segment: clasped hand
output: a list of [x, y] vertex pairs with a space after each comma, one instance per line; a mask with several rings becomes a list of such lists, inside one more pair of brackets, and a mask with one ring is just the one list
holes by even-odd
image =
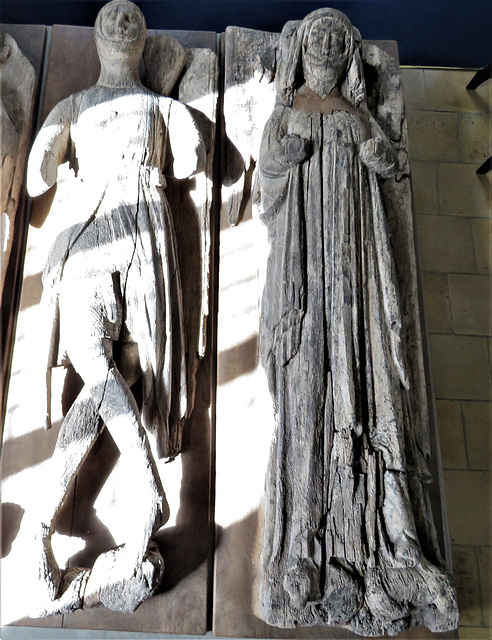
[[370, 170], [385, 177], [394, 174], [396, 166], [396, 157], [394, 152], [390, 146], [381, 138], [372, 138], [365, 141], [360, 145], [359, 150], [360, 159], [366, 166]]
[[310, 154], [310, 141], [295, 134], [288, 134], [279, 140], [280, 146], [277, 156], [279, 162], [285, 165], [292, 166], [303, 162]]

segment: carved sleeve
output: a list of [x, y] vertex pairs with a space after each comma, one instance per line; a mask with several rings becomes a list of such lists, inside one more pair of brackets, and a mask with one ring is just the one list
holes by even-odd
[[183, 179], [191, 176], [203, 170], [205, 166], [206, 156], [206, 149], [201, 134], [195, 121], [188, 108], [178, 101], [168, 99], [169, 101], [168, 131], [169, 139], [173, 160], [173, 173], [176, 178]]
[[287, 129], [288, 120], [291, 110], [286, 107], [278, 107], [274, 111], [265, 128], [260, 149], [259, 164], [259, 175], [262, 203], [262, 212], [261, 217], [267, 225], [275, 216], [278, 208], [284, 200], [287, 190], [289, 173], [292, 168], [298, 165], [309, 156], [309, 141], [296, 135], [288, 134]]
[[67, 98], [54, 107], [38, 134], [33, 145], [29, 158], [27, 172], [27, 187], [29, 194], [33, 197], [41, 195], [54, 185], [57, 179], [57, 167], [67, 159], [69, 147], [72, 106], [71, 98]]
[[274, 178], [285, 175], [291, 167], [300, 163], [308, 157], [308, 151], [309, 141], [297, 135], [287, 133], [287, 126], [288, 120], [291, 110], [287, 107], [281, 107], [275, 109], [265, 128], [261, 144], [260, 155], [260, 174], [266, 178]]
[[372, 137], [361, 144], [360, 151], [360, 155], [361, 159], [370, 171], [372, 171], [383, 178], [389, 178], [395, 175], [397, 171], [397, 155], [395, 149], [378, 123], [373, 116], [369, 114], [369, 119]]

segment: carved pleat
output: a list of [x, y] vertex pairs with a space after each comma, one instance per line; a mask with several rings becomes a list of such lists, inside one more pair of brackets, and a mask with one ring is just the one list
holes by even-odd
[[[260, 166], [265, 222], [268, 226], [271, 249], [262, 306], [262, 361], [265, 366], [276, 413], [277, 430], [272, 447], [261, 520], [262, 542], [258, 593], [262, 618], [273, 624], [290, 627], [296, 624], [346, 624], [362, 633], [377, 633], [382, 627], [397, 633], [414, 597], [401, 586], [406, 581], [416, 588], [425, 572], [426, 596], [432, 602], [434, 592], [451, 589], [444, 572], [426, 561], [418, 544], [432, 561], [436, 558], [434, 538], [429, 527], [429, 504], [424, 489], [425, 463], [417, 446], [409, 408], [407, 363], [403, 351], [402, 318], [395, 270], [377, 176], [369, 171], [359, 158], [359, 147], [366, 137], [363, 122], [353, 113], [310, 114], [279, 105], [265, 128]], [[293, 349], [291, 326], [279, 336], [279, 321], [295, 311], [295, 298], [277, 294], [278, 288], [296, 280], [287, 270], [292, 255], [303, 256], [302, 284], [305, 300]], [[310, 140], [310, 154], [301, 164], [290, 164], [280, 141], [289, 134]], [[423, 573], [412, 573], [406, 557], [415, 548], [422, 558]], [[408, 478], [407, 463], [421, 471], [418, 477]], [[295, 230], [302, 229], [303, 235], [293, 241]], [[295, 254], [296, 241], [303, 249]]]

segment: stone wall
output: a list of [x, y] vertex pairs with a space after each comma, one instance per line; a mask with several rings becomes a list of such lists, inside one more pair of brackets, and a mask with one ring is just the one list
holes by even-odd
[[491, 260], [491, 174], [479, 176], [474, 172], [492, 152], [490, 121], [492, 84], [489, 80], [476, 91], [466, 91], [466, 85], [473, 76], [473, 71], [407, 68], [402, 73], [409, 124], [410, 152], [425, 310], [438, 421], [455, 580], [461, 613], [460, 638], [482, 640], [489, 636], [492, 620], [490, 581], [492, 543], [490, 517], [491, 483], [491, 368], [492, 338], [490, 306]]

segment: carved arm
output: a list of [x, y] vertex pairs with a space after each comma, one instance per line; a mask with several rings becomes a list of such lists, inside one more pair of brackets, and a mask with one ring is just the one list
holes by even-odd
[[362, 162], [366, 165], [368, 169], [379, 175], [383, 178], [389, 178], [395, 175], [398, 170], [398, 160], [396, 151], [379, 124], [376, 120], [370, 113], [366, 105], [360, 106], [366, 113], [369, 120], [372, 137], [361, 144], [359, 151]]
[[396, 174], [397, 168], [397, 160], [395, 152], [388, 141], [378, 137], [364, 141], [360, 146], [359, 150], [360, 158], [367, 168], [384, 178], [389, 178]]
[[261, 198], [262, 204], [260, 217], [267, 226], [275, 218], [278, 208], [284, 200], [288, 185], [287, 177], [290, 170], [300, 164], [310, 156], [310, 141], [295, 134], [288, 134], [285, 120], [289, 112], [283, 107], [275, 109], [265, 128], [262, 140], [259, 157], [259, 175]]
[[290, 134], [286, 133], [286, 125], [285, 121], [286, 112], [285, 108], [275, 110], [265, 128], [261, 145], [259, 161], [259, 167], [261, 175], [267, 177], [276, 177], [285, 175], [289, 169], [291, 167], [301, 163], [310, 155], [310, 141], [295, 134]]
[[54, 107], [38, 134], [31, 150], [28, 163], [27, 174], [27, 189], [32, 198], [45, 193], [57, 182], [57, 167], [67, 159], [70, 136], [71, 106], [70, 99], [66, 99]]

